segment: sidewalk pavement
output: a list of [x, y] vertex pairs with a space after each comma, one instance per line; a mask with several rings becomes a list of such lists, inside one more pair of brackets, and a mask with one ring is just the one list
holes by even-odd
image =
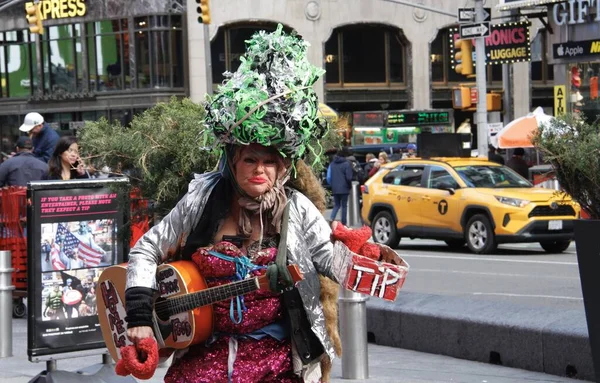
[[[332, 383], [357, 382], [404, 383], [444, 382], [503, 383], [528, 382], [578, 383], [582, 381], [547, 374], [464, 360], [438, 355], [424, 353], [397, 348], [368, 344], [369, 364], [369, 378], [365, 380], [352, 380], [342, 379], [341, 359], [335, 359], [332, 375]], [[45, 363], [32, 363], [27, 360], [27, 332], [25, 319], [13, 319], [13, 356], [0, 359], [0, 383], [26, 383], [45, 369]], [[100, 363], [102, 359], [101, 355], [85, 356], [56, 361], [58, 370], [75, 372]], [[160, 367], [152, 379], [146, 381], [152, 383], [162, 382], [168, 367]], [[94, 383], [95, 379], [87, 374], [73, 375], [75, 381]], [[134, 379], [121, 379], [120, 381], [134, 382]]]

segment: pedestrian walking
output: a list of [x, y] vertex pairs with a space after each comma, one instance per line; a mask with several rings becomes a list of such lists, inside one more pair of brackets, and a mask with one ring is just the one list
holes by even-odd
[[516, 172], [524, 178], [529, 180], [529, 166], [523, 157], [524, 157], [525, 152], [523, 148], [514, 149], [512, 158], [507, 162], [506, 166], [507, 166]]
[[40, 180], [46, 177], [48, 170], [48, 164], [34, 156], [32, 152], [33, 147], [32, 140], [26, 136], [22, 136], [17, 140], [16, 147], [16, 154], [12, 157], [4, 161], [0, 166], [0, 186], [27, 186], [27, 182]]
[[500, 155], [497, 153], [497, 149], [492, 145], [490, 144], [488, 148], [488, 160], [503, 165], [505, 164], [504, 158]]
[[378, 160], [375, 163], [373, 167], [369, 172], [368, 176], [371, 177], [379, 170], [381, 166], [389, 162], [387, 153], [385, 152], [380, 152], [378, 156]]
[[353, 170], [351, 164], [346, 157], [350, 154], [344, 150], [338, 153], [330, 165], [330, 180], [328, 180], [331, 187], [334, 200], [334, 207], [332, 211], [330, 219], [335, 220], [338, 212], [341, 207], [341, 221], [345, 226], [347, 222], [347, 209], [348, 199], [351, 188], [351, 183], [353, 179]]
[[24, 123], [20, 126], [19, 130], [28, 134], [32, 140], [33, 148], [32, 154], [45, 162], [48, 162], [53, 153], [55, 147], [59, 139], [59, 134], [47, 124], [39, 113], [33, 112], [27, 114], [24, 119]]

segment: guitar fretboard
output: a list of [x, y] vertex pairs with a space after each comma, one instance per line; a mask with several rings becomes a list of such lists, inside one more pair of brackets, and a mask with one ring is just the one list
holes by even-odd
[[155, 304], [155, 310], [159, 315], [167, 313], [168, 316], [192, 310], [196, 308], [222, 301], [235, 296], [242, 295], [258, 290], [260, 288], [257, 277], [244, 280], [221, 286], [214, 287], [193, 293], [186, 294], [181, 296], [166, 299]]

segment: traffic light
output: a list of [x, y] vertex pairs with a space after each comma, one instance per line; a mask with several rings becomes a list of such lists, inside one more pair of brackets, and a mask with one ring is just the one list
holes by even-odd
[[456, 62], [460, 61], [460, 64], [455, 65], [455, 69], [458, 74], [467, 75], [473, 75], [472, 46], [472, 41], [468, 40], [460, 39], [455, 42], [455, 60]]
[[209, 0], [196, 0], [196, 1], [199, 5], [197, 9], [198, 14], [200, 15], [198, 18], [198, 22], [202, 24], [210, 24], [211, 19], [210, 14], [209, 4]]
[[466, 86], [460, 86], [452, 89], [452, 101], [454, 109], [469, 109], [472, 105], [471, 88]]
[[43, 26], [41, 14], [40, 9], [37, 4], [31, 3], [26, 3], [25, 7], [26, 13], [26, 17], [28, 21], [29, 25], [29, 29], [32, 34], [43, 34]]

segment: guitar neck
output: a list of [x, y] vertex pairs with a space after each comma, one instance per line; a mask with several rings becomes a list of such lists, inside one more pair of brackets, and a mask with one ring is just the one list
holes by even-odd
[[155, 308], [156, 312], [167, 310], [169, 316], [184, 312], [190, 311], [196, 308], [212, 304], [218, 302], [226, 300], [233, 297], [246, 294], [260, 289], [259, 279], [256, 277], [235, 282], [220, 286], [209, 288], [204, 290], [167, 299], [156, 303]]

